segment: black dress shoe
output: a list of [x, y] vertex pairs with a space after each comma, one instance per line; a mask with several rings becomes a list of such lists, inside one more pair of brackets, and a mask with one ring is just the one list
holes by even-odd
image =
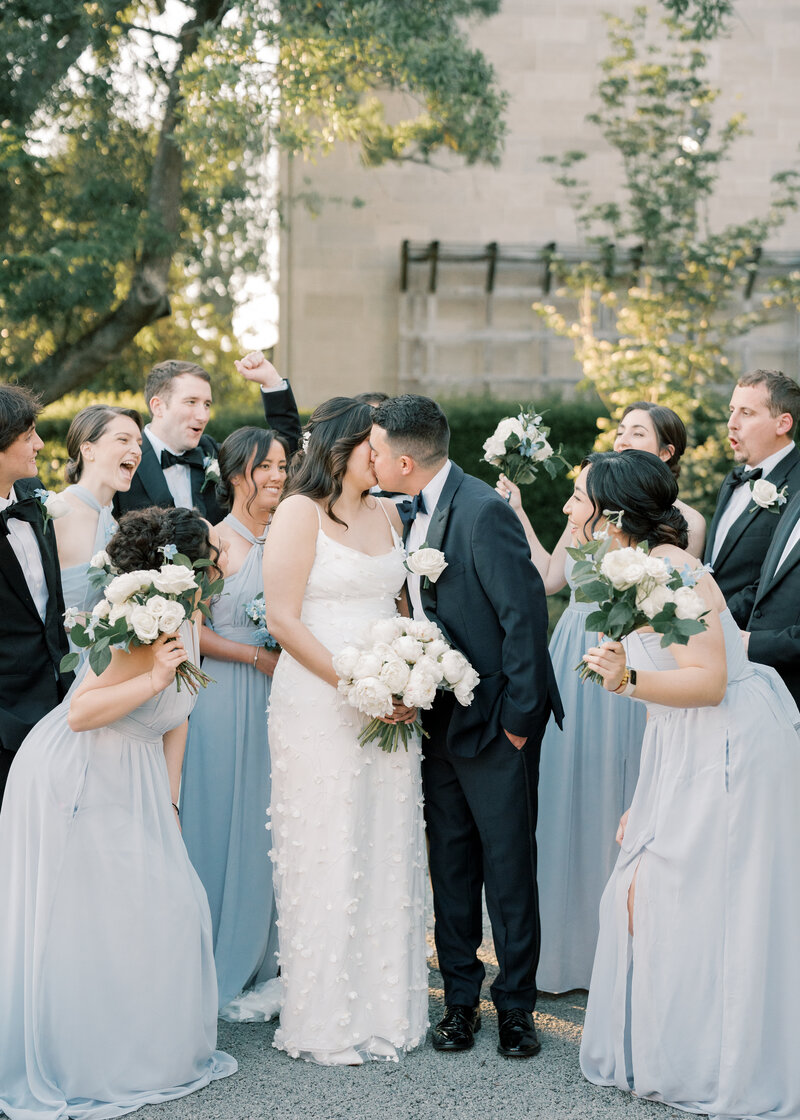
[[431, 1040], [434, 1048], [439, 1051], [463, 1051], [472, 1048], [474, 1044], [474, 1035], [481, 1027], [480, 1010], [478, 1006], [473, 1008], [465, 1005], [454, 1005], [445, 1009], [445, 1016], [432, 1030]]
[[520, 1008], [515, 1008], [504, 1010], [498, 1010], [499, 1043], [497, 1049], [502, 1056], [526, 1058], [537, 1054], [541, 1048], [541, 1044], [537, 1037], [532, 1013]]

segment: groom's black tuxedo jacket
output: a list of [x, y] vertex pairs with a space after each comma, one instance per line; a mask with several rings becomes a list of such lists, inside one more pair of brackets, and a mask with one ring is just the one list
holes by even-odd
[[[725, 597], [728, 605], [740, 627], [746, 621], [749, 612], [746, 597], [740, 598], [745, 589], [758, 582], [763, 562], [771, 540], [787, 509], [786, 505], [779, 507], [779, 513], [757, 507], [754, 502], [749, 502], [745, 511], [732, 525], [713, 564], [713, 574]], [[800, 452], [795, 446], [765, 478], [779, 489], [786, 485], [788, 500], [800, 491]], [[732, 474], [728, 474], [721, 486], [713, 519], [709, 530], [704, 560], [710, 564], [719, 520], [733, 492], [731, 485]]]
[[[63, 626], [64, 605], [55, 537], [52, 521], [45, 532], [39, 519], [32, 523], [41, 554], [48, 595], [46, 618], [42, 622], [24, 577], [22, 569], [7, 536], [0, 532], [0, 746], [7, 751], [15, 751], [32, 727], [61, 701], [72, 681], [73, 674], [57, 675], [60, 661], [69, 648]], [[14, 490], [19, 501], [43, 485], [37, 477], [15, 481]]]
[[543, 583], [530, 558], [529, 548], [518, 518], [490, 487], [453, 464], [428, 529], [426, 545], [443, 551], [448, 564], [436, 583], [420, 590], [424, 614], [438, 625], [452, 644], [464, 653], [481, 677], [471, 707], [454, 706], [447, 735], [448, 748], [455, 754], [466, 758], [476, 755], [504, 731], [539, 740], [552, 710], [560, 724], [563, 713], [547, 646], [547, 607]]
[[[166, 508], [174, 506], [174, 501], [166, 481], [159, 457], [145, 434], [142, 439], [142, 458], [128, 491], [117, 493], [114, 500], [114, 511], [117, 518], [130, 510], [155, 506]], [[286, 438], [291, 452], [297, 448], [301, 432], [301, 427], [296, 404], [291, 388], [287, 385], [285, 389], [269, 393], [261, 393], [267, 425]], [[214, 483], [204, 484], [204, 476], [198, 470], [190, 470], [193, 506], [214, 525], [222, 520], [228, 511], [218, 503]], [[204, 434], [198, 443], [205, 457], [216, 458], [220, 446], [211, 436]]]
[[800, 543], [795, 544], [784, 564], [776, 571], [778, 563], [791, 534], [800, 517], [800, 490], [788, 503], [766, 553], [759, 580], [743, 591], [737, 598], [746, 621], [741, 624], [750, 634], [748, 652], [749, 660], [772, 666], [777, 670], [792, 693], [796, 702], [800, 707]]

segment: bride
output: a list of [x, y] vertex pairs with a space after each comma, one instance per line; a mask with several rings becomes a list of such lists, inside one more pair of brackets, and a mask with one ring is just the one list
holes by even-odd
[[[340, 396], [321, 405], [309, 420], [305, 450], [274, 517], [263, 555], [268, 627], [284, 650], [273, 678], [269, 723], [273, 773], [271, 813], [282, 991], [281, 1021], [273, 1044], [292, 1056], [327, 1064], [359, 1064], [366, 1059], [397, 1059], [397, 1053], [420, 1045], [427, 1025], [427, 981], [424, 930], [425, 859], [419, 741], [411, 740], [408, 750], [386, 755], [373, 743], [361, 748], [357, 736], [367, 721], [338, 694], [332, 658], [346, 643], [357, 642], [371, 621], [395, 615], [405, 578], [399, 519], [394, 503], [369, 495], [376, 480], [370, 461], [371, 407]], [[416, 712], [398, 706], [387, 722], [412, 721]]]

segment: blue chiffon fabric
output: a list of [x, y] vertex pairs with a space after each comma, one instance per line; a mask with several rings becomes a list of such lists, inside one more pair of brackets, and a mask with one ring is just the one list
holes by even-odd
[[[271, 786], [267, 712], [272, 680], [248, 663], [221, 661], [205, 656], [203, 668], [215, 681], [202, 690], [190, 721], [181, 792], [181, 821], [187, 850], [207, 893], [212, 917], [220, 1010], [249, 986], [277, 976], [277, 919], [269, 854], [271, 843], [266, 825]], [[243, 611], [245, 604], [263, 589], [261, 566], [264, 539], [257, 539], [231, 514], [223, 522], [253, 544], [240, 570], [226, 580], [224, 592], [212, 608], [211, 626], [221, 637], [256, 646], [256, 628]]]
[[[102, 597], [103, 591], [90, 586], [87, 576], [89, 563], [85, 562], [61, 570], [61, 578], [65, 607], [89, 612]], [[98, 513], [98, 523], [92, 553], [93, 557], [99, 551], [104, 550], [117, 528], [117, 523], [113, 516], [111, 504], [103, 508], [95, 497], [85, 488], [76, 483], [65, 488], [64, 493], [70, 493]], [[80, 654], [83, 661], [87, 651], [82, 650], [70, 643], [70, 649]]]
[[[576, 602], [571, 583], [571, 601], [557, 624], [550, 643], [550, 653], [565, 712], [563, 731], [551, 718], [542, 741], [539, 786], [539, 811], [537, 831], [539, 893], [542, 937], [536, 987], [548, 993], [588, 988], [599, 927], [598, 910], [602, 892], [613, 868], [618, 850], [615, 837], [620, 817], [630, 805], [638, 775], [640, 750], [647, 716], [641, 703], [612, 695], [591, 681], [583, 682], [574, 668], [589, 647], [598, 643], [597, 633], [585, 631], [585, 618], [596, 606]], [[568, 583], [574, 561], [568, 556], [566, 572]]]

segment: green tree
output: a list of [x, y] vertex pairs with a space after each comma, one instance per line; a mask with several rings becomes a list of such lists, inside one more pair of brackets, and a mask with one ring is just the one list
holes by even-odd
[[624, 203], [593, 201], [587, 182], [577, 172], [585, 153], [573, 151], [549, 160], [557, 170], [556, 180], [568, 192], [580, 233], [591, 250], [580, 262], [553, 261], [562, 284], [577, 300], [577, 314], [571, 319], [551, 305], [538, 304], [534, 307], [556, 333], [572, 338], [586, 378], [613, 414], [637, 398], [669, 404], [689, 423], [716, 405], [711, 386], [732, 380], [726, 351], [732, 342], [769, 318], [780, 296], [742, 298], [758, 265], [762, 245], [797, 205], [800, 177], [792, 170], [773, 176], [774, 196], [766, 214], [713, 230], [706, 215], [722, 165], [733, 143], [746, 127], [742, 115], [715, 126], [712, 107], [719, 93], [705, 78], [706, 57], [678, 20], [667, 21], [667, 45], [654, 44], [648, 37], [646, 9], [639, 8], [630, 22], [607, 16], [610, 47], [598, 88], [599, 108], [589, 117], [621, 158]]
[[272, 147], [314, 155], [342, 140], [357, 144], [368, 166], [391, 160], [426, 160], [446, 148], [470, 162], [500, 158], [505, 100], [490, 64], [469, 43], [464, 22], [496, 12], [500, 0], [229, 0], [192, 0], [181, 7], [183, 23], [170, 18], [171, 0], [6, 0], [0, 23], [6, 66], [0, 76], [0, 353], [5, 375], [38, 390], [47, 402], [92, 383], [113, 363], [115, 382], [138, 365], [131, 343], [152, 349], [174, 307], [224, 342], [231, 304], [230, 280], [262, 268], [267, 245], [263, 197]]

